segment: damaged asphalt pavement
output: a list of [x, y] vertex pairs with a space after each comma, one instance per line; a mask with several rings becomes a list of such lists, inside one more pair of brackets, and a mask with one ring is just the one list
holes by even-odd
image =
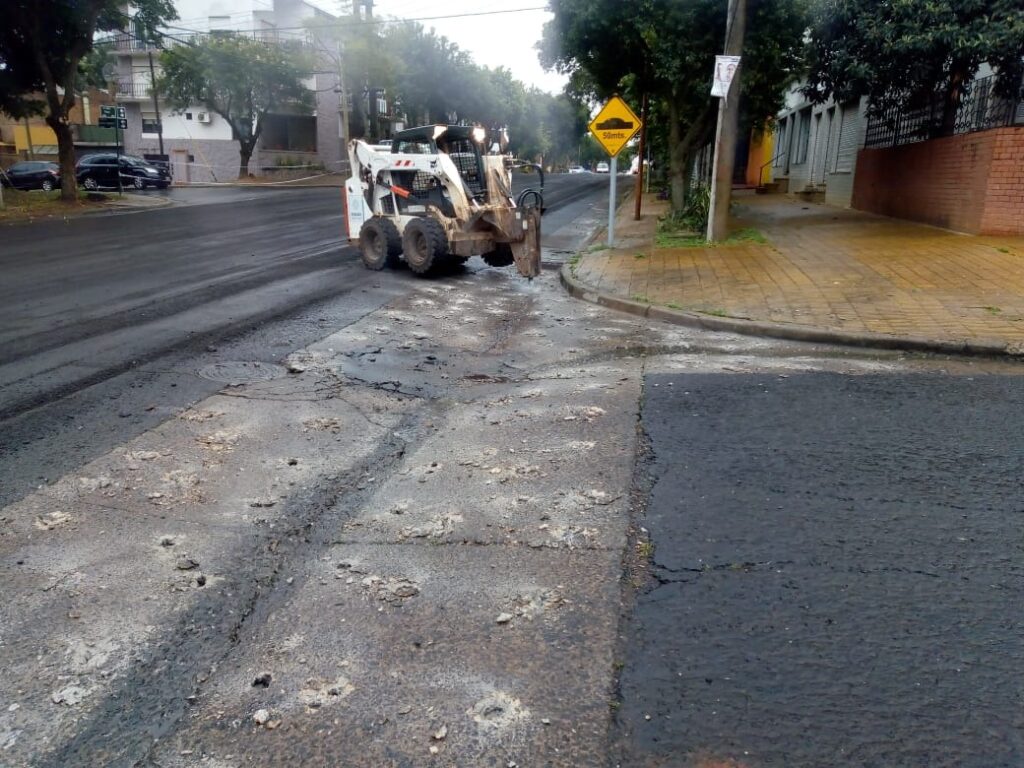
[[[6, 497], [0, 513], [0, 766], [230, 768], [253, 765], [398, 767], [965, 765], [1021, 765], [1022, 569], [1020, 480], [1023, 389], [1014, 367], [768, 341], [669, 326], [570, 299], [550, 268], [532, 283], [473, 261], [469, 269], [428, 281], [402, 271], [358, 274], [359, 298], [341, 294], [303, 316], [302, 345], [259, 360], [242, 357], [248, 341], [232, 341], [236, 359], [209, 360], [202, 351], [174, 362], [173, 377], [193, 396], [51, 477]], [[546, 260], [555, 264], [580, 245], [599, 205], [581, 203], [548, 234]]]

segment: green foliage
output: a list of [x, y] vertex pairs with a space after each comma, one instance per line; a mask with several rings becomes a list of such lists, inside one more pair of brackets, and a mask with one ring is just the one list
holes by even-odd
[[[708, 243], [705, 237], [710, 207], [710, 187], [700, 182], [691, 184], [682, 209], [671, 213], [660, 220], [655, 235], [655, 247], [660, 248], [714, 247], [718, 243]], [[763, 235], [755, 229], [745, 228], [734, 233], [721, 244], [733, 244], [741, 242], [767, 242]]]
[[79, 91], [83, 91], [90, 87], [101, 89], [107, 88], [109, 84], [108, 80], [104, 73], [104, 68], [109, 64], [116, 64], [116, 56], [113, 43], [103, 42], [95, 45], [81, 60], [78, 67], [78, 77], [76, 83], [76, 87]]
[[161, 93], [174, 110], [182, 111], [192, 104], [201, 104], [227, 121], [240, 145], [240, 176], [248, 176], [248, 163], [259, 136], [267, 114], [279, 110], [308, 113], [312, 105], [312, 95], [301, 81], [314, 67], [299, 47], [270, 45], [238, 35], [210, 36], [198, 44], [172, 47], [161, 54], [162, 76], [158, 84]]
[[[75, 155], [68, 115], [75, 103], [82, 76], [80, 64], [93, 48], [97, 32], [120, 30], [127, 26], [129, 5], [121, 0], [2, 0], [3, 18], [0, 24], [0, 110], [15, 118], [45, 113], [47, 122], [57, 136], [62, 178], [62, 200], [74, 203], [77, 199], [77, 189], [74, 173]], [[171, 0], [133, 0], [130, 6], [136, 28], [151, 32], [163, 22], [178, 17]]]
[[[600, 100], [616, 91], [636, 106], [645, 91], [652, 97], [649, 123], [657, 167], [670, 168], [673, 180], [673, 205], [680, 210], [691, 155], [711, 138], [717, 101], [708, 92], [715, 54], [720, 54], [725, 36], [727, 2], [716, 0], [550, 0], [554, 18], [546, 26], [539, 54], [544, 65], [570, 75], [570, 88]], [[784, 90], [800, 70], [805, 22], [804, 0], [748, 0], [748, 30], [739, 82], [746, 114], [743, 130], [767, 120], [781, 108]]]
[[290, 169], [299, 169], [314, 172], [322, 172], [327, 170], [322, 162], [311, 162], [309, 158], [285, 156], [276, 157], [275, 164], [276, 167], [283, 170]]
[[353, 112], [349, 123], [352, 136], [383, 139], [383, 128], [375, 124], [361, 95], [365, 84], [385, 90], [395, 112], [406, 115], [408, 125], [461, 122], [508, 126], [511, 151], [525, 160], [543, 160], [546, 166], [575, 162], [579, 149], [579, 140], [586, 132], [588, 111], [581, 101], [567, 96], [555, 96], [523, 84], [506, 69], [479, 66], [453, 42], [413, 21], [371, 25], [353, 19], [342, 22], [310, 26], [315, 35], [325, 41], [327, 50], [340, 50], [341, 59], [336, 62], [344, 73], [346, 89], [353, 95]]
[[703, 183], [695, 182], [691, 184], [683, 207], [678, 211], [673, 212], [659, 223], [658, 236], [674, 237], [681, 231], [689, 234], [696, 233], [704, 233], [707, 227], [710, 205], [710, 187]]
[[964, 86], [984, 61], [993, 65], [1001, 77], [1004, 91], [1019, 85], [1024, 54], [1024, 4], [1019, 0], [903, 0], [881, 3], [871, 0], [814, 0], [808, 47], [808, 94], [819, 102], [834, 96], [839, 102], [869, 96], [873, 112], [879, 115], [895, 105], [924, 103], [938, 94], [945, 95], [951, 108], [957, 105]]

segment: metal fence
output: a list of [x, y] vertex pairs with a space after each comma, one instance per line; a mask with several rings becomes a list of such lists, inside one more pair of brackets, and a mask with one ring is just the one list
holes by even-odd
[[119, 78], [117, 81], [117, 92], [116, 94], [119, 99], [144, 99], [150, 97], [152, 92], [151, 83], [146, 80], [137, 80], [129, 78]]
[[937, 97], [929, 105], [914, 109], [896, 107], [869, 119], [865, 142], [866, 148], [885, 148], [923, 141], [943, 136], [964, 134], [1014, 125], [1024, 125], [1024, 88], [1018, 87], [1014, 98], [1003, 97], [996, 91], [997, 77], [993, 75], [973, 81], [968, 91], [962, 98], [951, 129], [944, 124], [944, 101]]

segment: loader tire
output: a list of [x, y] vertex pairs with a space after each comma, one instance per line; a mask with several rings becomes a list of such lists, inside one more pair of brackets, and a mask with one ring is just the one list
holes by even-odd
[[489, 265], [495, 267], [504, 267], [514, 264], [514, 257], [509, 243], [499, 243], [495, 245], [495, 250], [482, 254], [483, 260]]
[[449, 249], [444, 227], [437, 221], [429, 216], [411, 220], [406, 225], [402, 239], [403, 251], [405, 260], [411, 271], [418, 275], [426, 275], [434, 268], [443, 264], [447, 259]]
[[400, 265], [399, 257], [402, 251], [402, 239], [393, 221], [389, 219], [377, 216], [366, 221], [360, 230], [359, 243], [361, 255], [364, 264], [368, 269], [376, 271], [389, 267], [394, 268]]

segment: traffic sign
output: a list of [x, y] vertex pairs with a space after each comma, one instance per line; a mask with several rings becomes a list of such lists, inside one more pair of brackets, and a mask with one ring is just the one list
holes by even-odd
[[729, 55], [718, 55], [716, 58], [711, 95], [715, 97], [725, 98], [728, 94], [733, 79], [736, 71], [740, 63], [741, 57]]
[[589, 125], [590, 130], [594, 136], [611, 157], [616, 157], [622, 149], [641, 129], [641, 121], [623, 100], [617, 96], [613, 96], [603, 107]]
[[115, 119], [126, 120], [126, 108], [121, 107], [102, 105], [104, 106], [100, 106], [100, 119]]

